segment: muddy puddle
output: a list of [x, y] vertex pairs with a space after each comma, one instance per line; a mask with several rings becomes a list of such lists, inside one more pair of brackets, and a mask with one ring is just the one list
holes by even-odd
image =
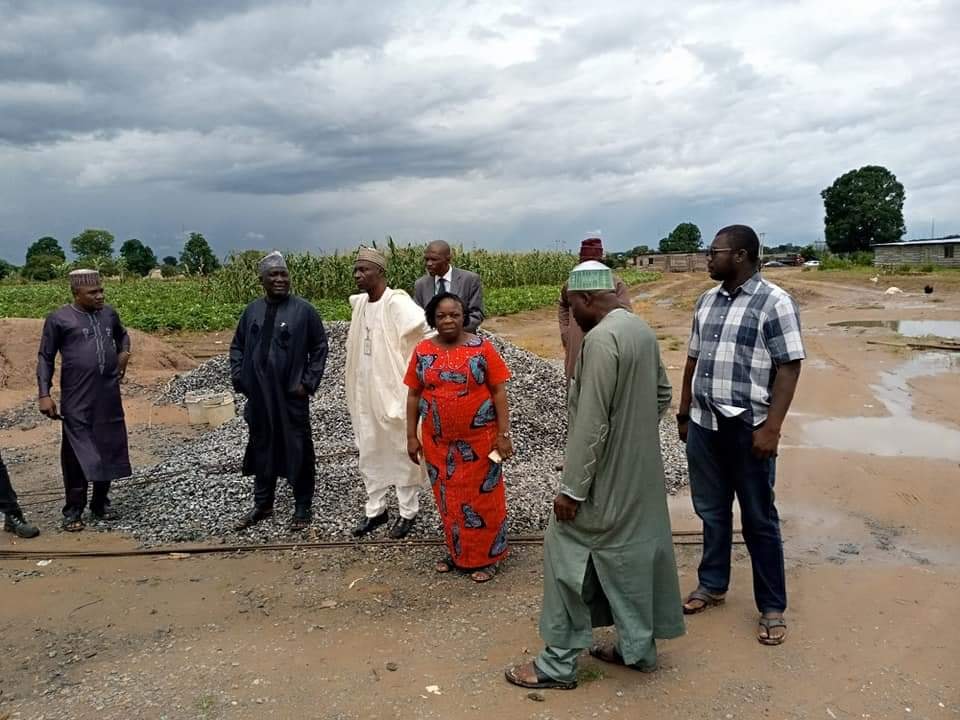
[[960, 339], [960, 321], [948, 320], [847, 320], [828, 323], [832, 327], [855, 328], [881, 328], [890, 330], [906, 337], [937, 337], [953, 339]]
[[960, 460], [960, 430], [913, 417], [912, 393], [909, 383], [912, 379], [939, 375], [960, 371], [960, 356], [950, 353], [929, 352], [917, 355], [889, 371], [881, 372], [878, 384], [870, 386], [873, 392], [889, 413], [888, 417], [857, 417], [820, 419], [808, 422], [802, 427], [805, 445], [882, 456], [910, 456], [949, 460]]

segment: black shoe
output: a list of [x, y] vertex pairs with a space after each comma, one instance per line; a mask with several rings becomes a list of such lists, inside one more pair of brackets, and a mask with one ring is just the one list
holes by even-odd
[[410, 531], [415, 523], [416, 517], [408, 519], [402, 517], [397, 519], [390, 531], [389, 537], [393, 539], [404, 539]]
[[312, 514], [310, 508], [307, 506], [297, 506], [289, 522], [289, 530], [296, 531], [305, 530], [310, 524], [312, 520]]
[[378, 527], [384, 524], [388, 521], [388, 512], [384, 511], [379, 515], [372, 517], [365, 517], [361, 523], [351, 532], [354, 537], [361, 537], [368, 534]]
[[235, 531], [241, 531], [253, 526], [266, 519], [270, 518], [273, 514], [273, 508], [255, 508], [241, 518], [234, 526]]
[[38, 528], [25, 520], [22, 515], [11, 515], [5, 515], [4, 527], [4, 531], [13, 533], [22, 538], [32, 538], [37, 536], [41, 533]]
[[100, 522], [113, 520], [116, 518], [116, 514], [110, 509], [109, 505], [102, 507], [91, 506], [89, 509], [90, 515], [93, 520]]

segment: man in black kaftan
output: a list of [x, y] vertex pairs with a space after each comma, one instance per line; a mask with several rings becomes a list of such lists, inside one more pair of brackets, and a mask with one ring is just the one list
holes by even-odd
[[[98, 271], [77, 270], [69, 273], [74, 302], [50, 313], [45, 320], [38, 355], [37, 373], [40, 411], [49, 418], [62, 420], [61, 462], [65, 485], [64, 530], [75, 531], [84, 529], [82, 515], [87, 503], [88, 483], [94, 485], [89, 510], [96, 519], [107, 517], [108, 497], [111, 480], [131, 475], [125, 422], [119, 385], [130, 357], [130, 338], [115, 310], [104, 302], [104, 292]], [[61, 355], [60, 394], [61, 406], [59, 412], [51, 394], [57, 353]]]
[[236, 528], [241, 531], [272, 515], [277, 477], [285, 477], [293, 489], [295, 510], [290, 525], [292, 530], [304, 529], [310, 524], [315, 481], [315, 462], [308, 400], [316, 390], [323, 376], [327, 355], [327, 340], [321, 318], [311, 303], [290, 294], [289, 275], [282, 254], [273, 252], [260, 262], [260, 276], [266, 295], [246, 307], [239, 321], [230, 349], [231, 372], [234, 389], [248, 398], [243, 415], [249, 427], [249, 439], [243, 462], [243, 474], [254, 476], [254, 508], [237, 523]]

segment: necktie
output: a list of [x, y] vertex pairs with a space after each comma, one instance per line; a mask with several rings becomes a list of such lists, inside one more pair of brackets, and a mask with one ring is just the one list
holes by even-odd
[[435, 294], [441, 294], [446, 292], [446, 281], [444, 277], [439, 277], [437, 285], [437, 290]]

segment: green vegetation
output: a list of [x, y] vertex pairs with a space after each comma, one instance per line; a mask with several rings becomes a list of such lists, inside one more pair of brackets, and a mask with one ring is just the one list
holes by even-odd
[[700, 229], [695, 223], [685, 222], [677, 225], [675, 229], [666, 237], [660, 240], [659, 245], [660, 252], [665, 253], [694, 253], [699, 250], [702, 242], [702, 237]]
[[865, 166], [856, 170], [852, 170], [837, 178], [832, 185], [821, 192], [824, 203], [825, 216], [824, 225], [826, 243], [833, 253], [844, 253], [870, 249], [876, 243], [898, 242], [905, 233], [903, 214], [905, 195], [904, 187], [890, 171], [880, 166]]
[[[107, 302], [116, 307], [127, 326], [150, 332], [174, 330], [219, 330], [233, 327], [245, 304], [261, 294], [255, 267], [261, 253], [253, 251], [236, 255], [220, 270], [210, 276], [165, 280], [136, 279], [106, 282]], [[515, 254], [473, 251], [457, 255], [457, 266], [479, 270], [485, 282], [485, 300], [488, 316], [506, 315], [547, 306], [557, 301], [559, 289], [576, 260], [572, 255], [539, 252]], [[315, 256], [307, 254], [292, 254], [287, 257], [296, 292], [312, 301], [325, 320], [348, 320], [350, 313], [347, 296], [356, 292], [352, 277], [353, 256]], [[0, 284], [0, 317], [42, 317], [71, 298], [65, 280], [28, 284]], [[422, 273], [422, 248], [397, 250], [391, 269], [391, 285], [411, 290], [415, 279]], [[659, 279], [659, 273], [626, 270], [617, 274], [630, 285]], [[532, 278], [534, 282], [521, 282], [524, 277]]]
[[829, 253], [824, 253], [820, 259], [820, 265], [819, 270], [823, 271], [832, 270], [847, 270], [859, 267], [873, 268], [874, 255], [872, 251], [861, 251], [842, 255], [836, 255]]

